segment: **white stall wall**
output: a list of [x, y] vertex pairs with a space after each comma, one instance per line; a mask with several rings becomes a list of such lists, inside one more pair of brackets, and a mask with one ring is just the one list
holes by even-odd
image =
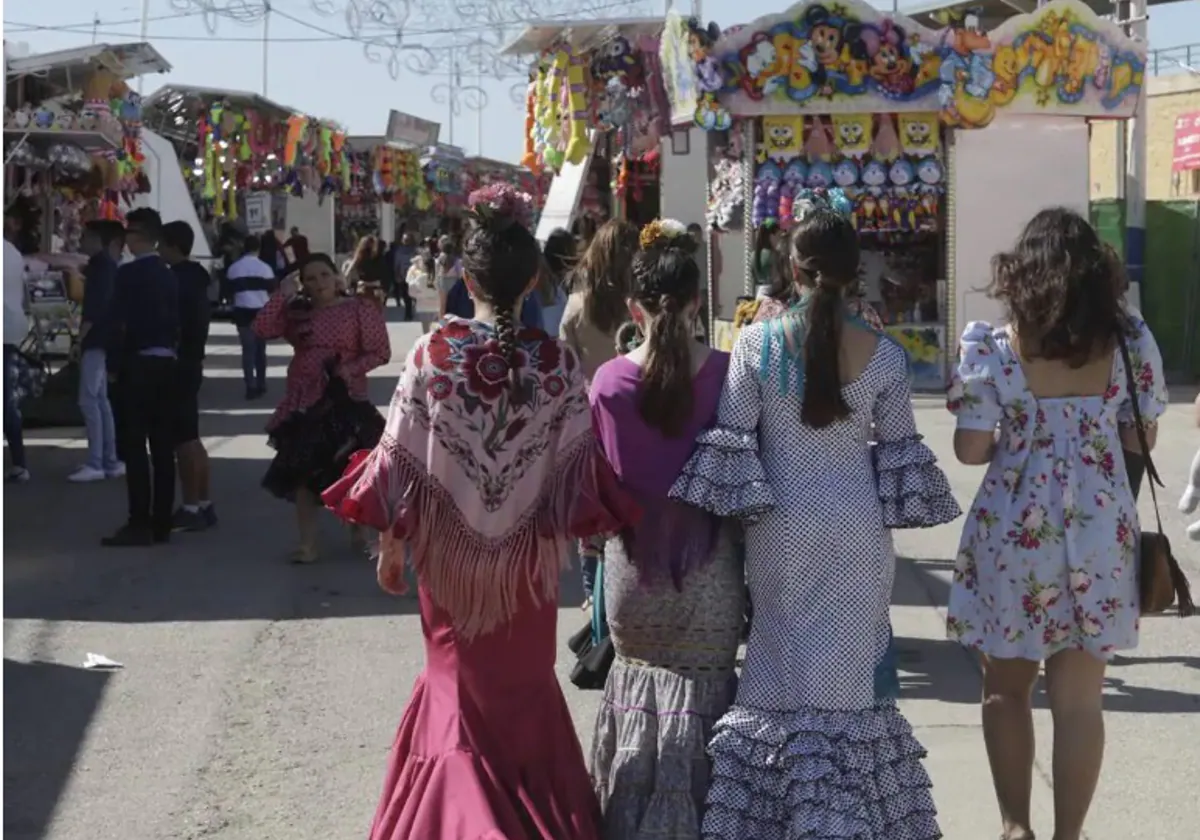
[[142, 150], [145, 156], [144, 169], [150, 184], [150, 193], [135, 196], [133, 207], [148, 207], [158, 211], [164, 222], [184, 220], [192, 227], [195, 237], [192, 258], [208, 266], [212, 257], [205, 232], [195, 208], [190, 191], [182, 173], [181, 165], [172, 142], [150, 130], [143, 128], [141, 136]]
[[966, 322], [981, 320], [995, 324], [1004, 322], [1003, 306], [985, 292], [990, 280], [990, 259], [994, 254], [1012, 247], [1028, 220], [1043, 208], [1062, 206], [1089, 215], [1089, 131], [1086, 119], [1042, 116], [999, 116], [986, 129], [956, 130], [952, 139], [954, 204], [953, 221], [954, 296], [948, 341], [954, 345]]
[[326, 195], [322, 201], [316, 191], [307, 190], [302, 198], [290, 195], [286, 197], [284, 230], [290, 231], [293, 226], [299, 228], [301, 234], [307, 237], [310, 252], [334, 254], [335, 247], [334, 226], [334, 217], [335, 197]]
[[[708, 174], [707, 159], [707, 132], [698, 128], [676, 128], [674, 133], [682, 139], [674, 140], [669, 136], [661, 140], [660, 213], [662, 217], [678, 220], [686, 225], [694, 223], [706, 226], [705, 218]], [[681, 144], [686, 144], [686, 154], [675, 154], [672, 149]]]

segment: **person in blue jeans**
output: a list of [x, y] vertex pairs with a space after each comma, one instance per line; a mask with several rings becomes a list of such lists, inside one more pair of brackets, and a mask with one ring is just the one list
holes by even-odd
[[226, 274], [227, 283], [233, 294], [233, 321], [237, 328], [242, 350], [242, 364], [247, 400], [257, 399], [266, 393], [266, 342], [253, 330], [252, 325], [259, 311], [266, 304], [277, 284], [276, 270], [259, 258], [260, 239], [252, 235], [244, 238], [241, 244], [241, 256], [231, 264]]
[[67, 478], [73, 482], [91, 482], [125, 475], [124, 465], [118, 460], [114, 419], [108, 391], [107, 346], [111, 339], [110, 307], [119, 260], [125, 244], [125, 230], [118, 221], [96, 220], [86, 224], [80, 250], [90, 258], [84, 271], [84, 288], [79, 345], [79, 403], [85, 426], [88, 444], [88, 459]]

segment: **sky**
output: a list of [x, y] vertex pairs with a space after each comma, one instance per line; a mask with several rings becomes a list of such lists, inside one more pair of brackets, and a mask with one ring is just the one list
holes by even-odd
[[[498, 160], [517, 161], [523, 148], [524, 108], [509, 97], [514, 81], [482, 80], [488, 101], [482, 112], [463, 107], [451, 126], [448, 106], [442, 102], [449, 78], [445, 61], [434, 75], [417, 75], [403, 68], [394, 80], [384, 63], [372, 63], [361, 40], [352, 40], [344, 13], [348, 0], [269, 0], [272, 8], [268, 28], [266, 94], [270, 99], [313, 116], [339, 121], [352, 135], [376, 135], [384, 133], [390, 108], [442, 123], [441, 139]], [[195, 10], [205, 6], [236, 10], [262, 7], [264, 0], [149, 0], [148, 38], [174, 68], [170, 74], [149, 76], [143, 81], [145, 95], [167, 82], [263, 93], [263, 21], [242, 23], [228, 13], [208, 20]], [[26, 43], [37, 52], [77, 47], [94, 42], [120, 43], [139, 40], [143, 0], [3, 0], [4, 39]], [[444, 44], [480, 36], [496, 37], [495, 30], [451, 18], [453, 12], [425, 14], [418, 9], [477, 8], [484, 4], [511, 9], [532, 8], [570, 20], [570, 10], [588, 2], [611, 17], [652, 16], [662, 13], [664, 3], [645, 0], [622, 7], [622, 0], [427, 0], [412, 0], [405, 42], [438, 50], [433, 55], [448, 57]], [[1200, 43], [1200, 0], [1179, 0], [1152, 8], [1149, 28], [1152, 49]], [[785, 9], [787, 0], [707, 0], [703, 15], [726, 27]], [[901, 0], [900, 7], [926, 5], [927, 0]], [[509, 19], [527, 18], [529, 13], [514, 12]], [[521, 25], [514, 22], [507, 34], [519, 32]], [[404, 6], [404, 0], [390, 0], [390, 6]], [[360, 7], [370, 6], [373, 0], [358, 0]], [[465, 86], [480, 81], [464, 77]], [[319, 7], [335, 13], [322, 16]]]

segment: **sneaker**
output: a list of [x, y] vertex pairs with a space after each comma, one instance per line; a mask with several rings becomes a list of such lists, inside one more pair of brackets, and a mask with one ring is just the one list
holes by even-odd
[[153, 533], [149, 527], [142, 527], [126, 524], [112, 535], [101, 539], [101, 545], [107, 547], [144, 547], [153, 545], [156, 541]]
[[31, 475], [28, 469], [23, 467], [11, 467], [5, 475], [5, 481], [9, 483], [25, 483], [31, 480]]
[[218, 518], [215, 509], [215, 505], [209, 503], [208, 505], [200, 508], [200, 513], [204, 518], [209, 528], [216, 527], [218, 523]]
[[202, 510], [189, 510], [181, 506], [173, 515], [171, 528], [173, 532], [196, 532], [205, 530], [210, 526]]
[[104, 470], [93, 467], [89, 465], [83, 465], [70, 474], [67, 480], [74, 483], [88, 483], [106, 480], [108, 476]]
[[110, 479], [115, 479], [124, 477], [126, 474], [126, 465], [122, 462], [118, 462], [114, 468], [105, 471], [106, 477]]

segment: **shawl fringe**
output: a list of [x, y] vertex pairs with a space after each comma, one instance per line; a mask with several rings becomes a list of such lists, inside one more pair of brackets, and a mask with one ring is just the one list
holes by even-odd
[[540, 494], [502, 537], [486, 538], [471, 527], [448, 491], [393, 437], [387, 433], [373, 452], [357, 454], [342, 478], [323, 494], [324, 503], [342, 519], [384, 532], [384, 544], [403, 540], [411, 549], [411, 562], [438, 607], [446, 611], [456, 632], [467, 639], [491, 632], [510, 621], [523, 606], [556, 602], [560, 570], [567, 564], [568, 540], [615, 533], [640, 519], [638, 505], [621, 488], [590, 429], [566, 446], [543, 483]]

